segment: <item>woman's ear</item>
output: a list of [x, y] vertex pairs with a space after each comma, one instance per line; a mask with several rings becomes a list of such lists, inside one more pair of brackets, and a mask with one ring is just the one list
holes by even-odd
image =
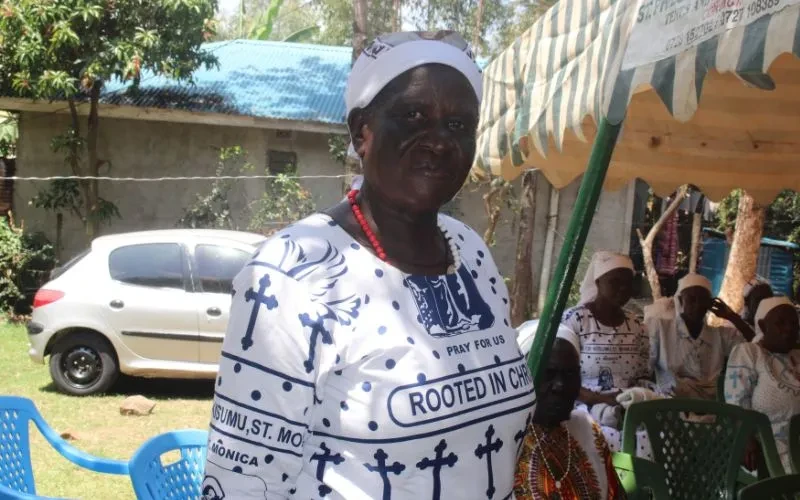
[[360, 108], [355, 108], [350, 114], [348, 121], [348, 127], [350, 131], [353, 147], [359, 157], [364, 158], [370, 146], [372, 138], [372, 133], [369, 127], [368, 120], [369, 116], [367, 110]]

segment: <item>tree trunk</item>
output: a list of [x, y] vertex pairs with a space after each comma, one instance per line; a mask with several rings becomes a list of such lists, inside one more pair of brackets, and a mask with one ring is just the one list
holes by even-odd
[[756, 275], [758, 257], [763, 229], [766, 209], [762, 206], [757, 205], [752, 197], [743, 192], [740, 198], [731, 249], [719, 297], [735, 311], [741, 310], [743, 306], [743, 290], [746, 283]]
[[642, 250], [645, 268], [653, 299], [656, 300], [662, 298], [660, 283], [654, 261], [652, 248], [655, 240], [664, 224], [677, 210], [685, 197], [688, 190], [688, 185], [683, 185], [678, 191], [668, 207], [656, 222], [644, 238], [639, 228], [637, 233]]
[[702, 219], [702, 214], [694, 213], [692, 217], [692, 224], [691, 247], [690, 252], [689, 273], [696, 273], [699, 257], [701, 239]]
[[487, 246], [492, 246], [494, 243], [494, 238], [497, 224], [498, 224], [501, 211], [500, 205], [508, 190], [509, 185], [506, 181], [501, 184], [495, 185], [490, 185], [489, 191], [483, 195], [484, 207], [487, 214], [488, 224], [483, 239]]
[[393, 32], [398, 32], [401, 30], [402, 22], [402, 11], [401, 13], [402, 4], [401, 0], [393, 0], [393, 6], [392, 29]]
[[90, 110], [88, 119], [87, 140], [88, 165], [87, 172], [89, 177], [96, 177], [87, 181], [87, 192], [86, 207], [85, 211], [87, 220], [86, 225], [86, 233], [90, 243], [99, 233], [99, 228], [100, 222], [97, 211], [98, 207], [99, 191], [98, 187], [99, 183], [96, 178], [99, 174], [99, 168], [101, 163], [98, 158], [98, 143], [99, 121], [98, 110], [100, 91], [103, 84], [99, 81], [95, 81], [92, 86], [90, 93]]
[[477, 52], [479, 47], [480, 47], [481, 37], [482, 20], [484, 9], [484, 0], [479, 0], [477, 10], [476, 20], [476, 24], [473, 36], [472, 50]]
[[512, 326], [516, 327], [527, 319], [533, 299], [532, 249], [535, 211], [535, 197], [538, 177], [535, 172], [527, 171], [524, 175], [522, 181], [522, 190], [520, 196], [520, 216], [514, 273], [514, 278], [511, 295], [511, 316]]
[[366, 47], [367, 41], [367, 30], [368, 8], [367, 0], [354, 0], [354, 19], [353, 24], [352, 55], [352, 62], [354, 62], [360, 55]]
[[[79, 149], [79, 143], [78, 138], [80, 138], [81, 132], [80, 121], [76, 104], [71, 97], [68, 102], [71, 120], [71, 127], [73, 136], [69, 146], [70, 150], [68, 161], [73, 175], [79, 177], [83, 177], [83, 170], [80, 164], [81, 151]], [[90, 197], [88, 181], [82, 179], [78, 181], [84, 204], [84, 210], [75, 214], [77, 215], [86, 229], [88, 222], [88, 201]]]
[[[354, 0], [353, 6], [354, 12], [352, 50], [352, 64], [356, 61], [367, 45], [367, 34], [368, 4], [367, 0]], [[352, 184], [353, 177], [361, 173], [360, 161], [347, 155], [345, 158], [345, 168], [344, 191], [347, 192]]]

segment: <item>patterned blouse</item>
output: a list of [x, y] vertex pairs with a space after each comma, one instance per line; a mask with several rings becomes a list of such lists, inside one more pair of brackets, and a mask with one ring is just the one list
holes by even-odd
[[626, 319], [620, 326], [610, 327], [602, 324], [596, 320], [588, 307], [581, 305], [568, 310], [564, 315], [558, 332], [559, 336], [572, 338], [580, 347], [581, 374], [583, 387], [593, 391], [606, 391], [614, 389], [625, 389], [635, 386], [639, 379], [651, 378], [652, 372], [649, 361], [650, 353], [650, 342], [642, 322], [631, 314], [626, 312]]
[[800, 414], [800, 350], [796, 349], [786, 354], [779, 354], [768, 351], [757, 344], [745, 343], [734, 347], [728, 362], [725, 384], [725, 396], [726, 402], [766, 414], [771, 423], [778, 450], [785, 470], [790, 471], [789, 422], [794, 415]]
[[461, 222], [443, 216], [442, 221], [460, 248], [462, 265], [455, 273], [442, 276], [409, 275], [379, 260], [326, 215], [316, 214], [283, 230], [268, 240], [235, 280], [230, 320], [223, 348], [213, 407], [203, 490], [206, 499], [390, 499], [489, 498], [498, 500], [510, 497], [517, 454], [534, 401], [532, 380], [509, 323], [508, 292], [482, 239]]
[[624, 499], [625, 495], [611, 460], [611, 453], [599, 426], [584, 411], [574, 411], [570, 419], [561, 425], [570, 432], [555, 432], [545, 435], [545, 431], [537, 426], [535, 430], [541, 441], [542, 449], [540, 449], [534, 432], [534, 424], [530, 425], [523, 444], [515, 475], [514, 496], [515, 500], [565, 500], [569, 499], [594, 500], [609, 500]]

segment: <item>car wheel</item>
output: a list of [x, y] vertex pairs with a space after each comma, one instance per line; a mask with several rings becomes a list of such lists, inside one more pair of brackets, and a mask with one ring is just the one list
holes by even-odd
[[59, 390], [68, 394], [82, 396], [104, 392], [110, 388], [119, 376], [118, 364], [113, 348], [107, 340], [98, 334], [87, 332], [75, 332], [67, 335], [58, 340], [52, 349], [49, 363], [51, 378]]

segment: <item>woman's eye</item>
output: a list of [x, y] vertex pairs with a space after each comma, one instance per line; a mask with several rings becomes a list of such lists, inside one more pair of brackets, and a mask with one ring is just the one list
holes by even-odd
[[466, 127], [463, 121], [454, 119], [452, 119], [448, 121], [448, 127], [452, 130], [462, 130]]
[[418, 111], [414, 110], [407, 112], [407, 118], [411, 121], [416, 121], [422, 119], [423, 117], [422, 113]]

